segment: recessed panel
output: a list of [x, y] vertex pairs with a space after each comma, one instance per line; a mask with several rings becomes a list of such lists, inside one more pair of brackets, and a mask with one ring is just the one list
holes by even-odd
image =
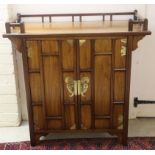
[[28, 63], [29, 70], [33, 70], [41, 68], [40, 67], [39, 58], [40, 58], [39, 55], [40, 49], [38, 45], [38, 42], [36, 41], [27, 41], [27, 49]]
[[51, 130], [59, 130], [63, 129], [62, 126], [62, 120], [52, 120], [48, 121], [48, 129]]
[[125, 91], [125, 72], [115, 72], [115, 76], [114, 74], [115, 77], [114, 80], [115, 78], [114, 83], [114, 101], [124, 101]]
[[74, 52], [74, 41], [72, 40], [64, 40], [66, 41], [62, 41], [62, 50], [61, 48], [62, 52], [61, 50], [62, 58], [62, 63], [63, 69], [74, 69], [75, 65], [74, 67], [75, 59], [74, 55], [75, 57]]
[[117, 39], [115, 42], [115, 68], [125, 68], [126, 64], [125, 65], [126, 59], [126, 53], [127, 51], [126, 46], [126, 42], [125, 44], [126, 40], [124, 39]]
[[49, 40], [45, 41], [42, 41], [42, 53], [52, 54], [57, 53], [58, 53], [58, 41], [52, 40], [54, 41], [51, 40], [47, 41]]
[[40, 130], [44, 128], [44, 119], [43, 110], [42, 106], [34, 106], [33, 109], [33, 115], [34, 129], [37, 130], [35, 131]]
[[86, 69], [91, 67], [91, 47], [90, 40], [79, 40], [79, 46], [80, 52], [79, 50], [80, 54], [80, 69]]
[[92, 101], [91, 94], [92, 85], [91, 80], [92, 80], [91, 77], [91, 73], [87, 72], [84, 72], [80, 74], [81, 86], [81, 96], [80, 94], [81, 99], [81, 103], [84, 104], [86, 102], [91, 104], [91, 99]]
[[95, 40], [95, 49], [96, 53], [99, 52], [103, 53], [102, 52], [104, 53], [105, 52], [110, 52], [112, 49], [112, 44], [111, 46], [112, 42], [111, 44], [111, 39], [98, 39], [100, 40]]
[[123, 105], [114, 105], [113, 118], [113, 124], [114, 128], [119, 129], [123, 129]]
[[43, 70], [45, 90], [45, 104], [46, 108], [47, 116], [57, 116], [61, 115], [62, 111], [61, 98], [62, 80], [61, 81], [60, 65], [59, 58], [55, 56], [53, 58], [53, 56], [51, 57], [43, 57]]
[[29, 74], [30, 86], [31, 94], [31, 98], [32, 102], [41, 102], [42, 101], [41, 88], [42, 90], [41, 85], [41, 83], [40, 74], [36, 74], [33, 73]]
[[111, 88], [110, 90], [111, 76], [111, 57], [109, 56], [96, 56], [95, 59], [95, 114], [98, 115], [109, 115], [110, 111], [110, 96]]
[[95, 122], [95, 128], [98, 129], [108, 129], [110, 126], [110, 120], [106, 119], [96, 119]]
[[64, 104], [69, 103], [75, 103], [75, 95], [74, 86], [74, 82], [76, 78], [75, 79], [74, 73], [70, 73], [64, 72], [63, 75], [63, 88], [64, 100]]
[[81, 121], [80, 126], [81, 124], [81, 129], [90, 129], [91, 127], [91, 119], [92, 115], [91, 110], [91, 106], [89, 105], [82, 105], [81, 108]]
[[75, 117], [76, 119], [75, 114], [76, 116], [75, 109], [75, 105], [65, 105], [65, 123], [66, 129], [74, 130], [78, 127], [77, 126], [76, 122]]

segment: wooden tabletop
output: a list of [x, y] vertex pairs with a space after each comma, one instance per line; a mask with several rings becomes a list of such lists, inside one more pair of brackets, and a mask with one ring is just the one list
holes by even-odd
[[[70, 34], [92, 33], [104, 33], [123, 32], [128, 32], [128, 21], [90, 21], [84, 22], [61, 22], [43, 23], [24, 23], [25, 25], [25, 33], [28, 34], [51, 34], [49, 33], [56, 34]], [[141, 26], [139, 25], [135, 25], [133, 31], [136, 32], [141, 32]], [[16, 28], [11, 31], [15, 33], [19, 32], [18, 28]]]

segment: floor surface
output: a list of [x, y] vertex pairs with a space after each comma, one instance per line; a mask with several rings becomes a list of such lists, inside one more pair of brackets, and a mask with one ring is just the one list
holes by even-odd
[[[155, 118], [141, 118], [137, 119], [134, 119], [129, 121], [129, 137], [155, 137]], [[20, 127], [1, 127], [0, 130], [0, 143], [7, 142], [11, 142], [28, 141], [29, 139], [29, 132], [28, 123], [27, 121], [23, 121]], [[60, 133], [56, 135], [51, 135], [50, 137], [51, 139], [55, 139], [55, 138], [59, 139], [63, 137], [63, 138], [67, 138], [78, 137], [78, 138], [83, 137], [87, 138], [90, 137], [105, 137], [109, 135], [107, 134], [100, 134], [102, 133], [95, 134], [97, 133], [93, 134], [88, 133], [83, 135], [81, 134], [74, 134], [76, 133], [71, 134], [61, 135]]]

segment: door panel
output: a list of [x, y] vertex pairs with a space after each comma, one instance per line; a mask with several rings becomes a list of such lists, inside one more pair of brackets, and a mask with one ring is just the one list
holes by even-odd
[[58, 42], [54, 40], [53, 41], [49, 40], [51, 41], [42, 41], [42, 53], [45, 54], [45, 53], [48, 54], [54, 54], [58, 53]]
[[75, 117], [76, 119], [76, 113], [75, 112], [76, 108], [75, 110], [75, 105], [73, 105], [69, 104], [71, 105], [67, 104], [65, 106], [65, 128], [67, 129], [71, 129], [72, 130], [76, 129], [77, 125], [76, 121]]
[[95, 128], [98, 129], [109, 129], [110, 127], [110, 121], [107, 119], [96, 119], [95, 122]]
[[80, 124], [79, 125], [81, 129], [90, 129], [92, 125], [92, 106], [91, 89], [91, 77], [92, 73], [91, 62], [91, 41], [89, 40], [80, 40], [78, 41], [79, 49], [79, 57], [77, 57], [77, 60], [79, 60], [79, 66], [77, 66], [77, 70], [79, 71], [78, 76], [78, 80], [80, 80], [80, 94], [78, 98], [78, 105], [80, 110], [79, 112], [80, 118], [79, 116], [80, 122]]
[[81, 105], [81, 125], [80, 123], [81, 129], [90, 129], [91, 127], [91, 120], [92, 116], [91, 109], [91, 105]]
[[123, 127], [123, 105], [114, 105], [113, 118], [113, 127], [116, 129], [122, 129]]
[[32, 102], [34, 105], [38, 103], [41, 103], [42, 100], [41, 95], [41, 82], [40, 75], [35, 73], [30, 73], [32, 74], [29, 74], [30, 85], [31, 93], [31, 98]]
[[27, 51], [28, 69], [29, 79], [30, 89], [31, 95], [30, 93], [31, 99], [31, 103], [33, 115], [34, 129], [36, 131], [43, 130], [45, 126], [43, 111], [42, 104], [41, 84], [40, 67], [40, 62], [39, 58], [40, 48], [38, 42], [39, 41], [28, 41], [26, 42], [27, 46]]
[[36, 41], [27, 41], [27, 45], [28, 55], [28, 65], [29, 71], [34, 70], [36, 70], [40, 68], [39, 55], [39, 49], [40, 51], [38, 44], [38, 42]]
[[33, 117], [34, 127], [35, 131], [41, 130], [44, 129], [45, 125], [43, 114], [43, 110], [41, 106], [33, 106], [32, 111], [33, 109]]
[[111, 57], [109, 56], [103, 55], [105, 56], [96, 56], [95, 59], [95, 115], [109, 115], [110, 113], [110, 91], [111, 73]]
[[66, 79], [67, 80], [68, 79], [72, 80], [72, 83], [74, 79], [75, 79], [77, 78], [73, 75], [75, 74], [71, 72], [72, 73], [64, 72], [63, 75], [63, 88], [64, 92], [63, 90], [64, 94], [64, 104], [75, 104], [75, 97], [70, 91], [68, 87], [70, 87], [71, 84], [67, 83]]
[[[115, 68], [125, 68], [126, 56], [126, 44], [127, 40], [124, 38], [120, 39], [117, 39], [115, 42], [115, 48], [114, 46], [115, 50], [114, 48], [115, 52]], [[124, 52], [123, 54], [123, 47], [125, 51]]]
[[76, 58], [75, 41], [73, 40], [63, 40], [62, 43], [61, 47], [62, 61], [63, 82], [63, 98], [65, 123], [65, 129], [69, 129], [73, 130], [77, 128], [77, 96], [74, 95], [74, 82], [76, 79]]
[[75, 55], [74, 50], [75, 52], [74, 47], [74, 41], [72, 40], [66, 40], [62, 41], [62, 52], [61, 50], [62, 54], [62, 62], [63, 66], [62, 64], [63, 69], [72, 69], [74, 71], [75, 66], [74, 63], [75, 59]]
[[98, 53], [99, 52], [100, 53], [109, 52], [110, 51], [111, 53], [112, 48], [112, 44], [111, 39], [97, 39], [99, 40], [95, 40], [95, 52]]
[[48, 127], [46, 128], [54, 130], [59, 130], [63, 128], [62, 124], [62, 120], [49, 120], [47, 124], [48, 124]]
[[79, 44], [80, 48], [79, 50], [80, 56], [80, 69], [87, 69], [91, 67], [91, 51], [90, 53], [91, 49], [91, 45], [90, 40], [79, 40]]
[[[91, 104], [92, 100], [91, 102], [91, 86], [92, 88], [91, 83], [91, 73], [87, 72], [82, 72], [80, 75], [81, 85], [83, 85], [83, 88], [85, 84], [86, 86], [84, 87], [87, 87], [83, 93], [81, 93], [80, 98], [81, 104], [86, 104], [84, 103], [89, 104], [87, 103]], [[88, 83], [87, 81], [88, 79]]]
[[123, 72], [116, 72], [114, 76], [114, 101], [117, 101], [115, 102], [120, 101], [124, 101], [125, 91], [125, 73]]
[[61, 78], [60, 70], [60, 66], [59, 62], [58, 57], [53, 56], [49, 56], [47, 57], [43, 57], [43, 71], [44, 79], [47, 79], [44, 81], [45, 93], [45, 104], [47, 116], [60, 116], [62, 113], [61, 106], [62, 108], [61, 101], [61, 94], [60, 96], [61, 90], [61, 81], [60, 76]]

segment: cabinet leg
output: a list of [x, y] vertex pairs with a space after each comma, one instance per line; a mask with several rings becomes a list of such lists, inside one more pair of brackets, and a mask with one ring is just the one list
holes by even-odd
[[125, 146], [129, 145], [128, 144], [128, 137], [126, 136], [122, 136], [122, 144]]
[[40, 143], [40, 139], [41, 135], [39, 134], [34, 134], [34, 138], [31, 138], [31, 146], [35, 146]]
[[119, 134], [118, 137], [119, 144], [120, 143], [125, 146], [129, 145], [128, 144], [128, 137], [123, 135], [124, 134]]

